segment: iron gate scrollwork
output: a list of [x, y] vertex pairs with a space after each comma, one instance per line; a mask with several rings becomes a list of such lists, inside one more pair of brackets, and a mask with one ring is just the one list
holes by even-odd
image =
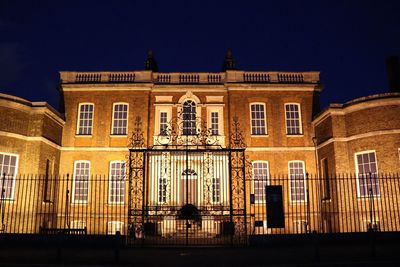
[[170, 121], [154, 139], [154, 146], [145, 148], [139, 117], [135, 124], [135, 130], [132, 136], [129, 157], [129, 239], [132, 244], [153, 246], [166, 245], [192, 245], [196, 246], [209, 245], [244, 245], [247, 241], [246, 218], [246, 186], [245, 182], [246, 170], [245, 150], [241, 132], [239, 132], [237, 118], [233, 126], [234, 132], [230, 140], [231, 148], [224, 148], [217, 136], [213, 136], [211, 130], [207, 128], [205, 123], [198, 118], [192, 120], [191, 125], [185, 124], [181, 113], [177, 118]]

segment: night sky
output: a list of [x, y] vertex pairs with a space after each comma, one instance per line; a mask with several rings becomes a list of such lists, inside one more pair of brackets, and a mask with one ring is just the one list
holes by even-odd
[[232, 48], [238, 69], [249, 70], [320, 71], [324, 90], [322, 94], [322, 106], [335, 102], [341, 103], [360, 96], [388, 91], [385, 58], [390, 55], [400, 55], [400, 1], [281, 1], [134, 1], [34, 1], [0, 0], [0, 92], [11, 94], [33, 101], [46, 101], [58, 108], [58, 93], [56, 89], [59, 80], [58, 71], [63, 70], [95, 71], [99, 70], [143, 70], [148, 48], [154, 51], [161, 72], [178, 71], [193, 71], [216, 72], [221, 70], [222, 61], [227, 48]]

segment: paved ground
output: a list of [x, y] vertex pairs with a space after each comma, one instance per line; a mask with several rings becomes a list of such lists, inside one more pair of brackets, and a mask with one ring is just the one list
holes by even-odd
[[79, 266], [400, 266], [400, 258], [399, 247], [381, 245], [376, 248], [376, 256], [372, 258], [370, 247], [366, 245], [357, 245], [332, 246], [326, 245], [319, 249], [319, 255], [313, 246], [293, 246], [289, 245], [285, 246], [262, 248], [203, 248], [195, 249], [179, 248], [145, 249], [141, 248], [123, 249], [119, 251], [119, 261], [115, 262], [115, 252], [110, 249], [70, 248], [62, 250], [61, 261], [57, 257], [57, 249], [53, 247], [39, 247], [11, 248], [3, 247], [0, 251], [0, 266], [68, 266], [72, 265]]
[[[254, 247], [231, 248], [227, 247], [187, 248], [120, 248], [116, 254], [115, 248], [121, 244], [112, 236], [62, 236], [18, 235], [1, 235], [0, 240], [0, 266], [131, 266], [253, 266], [375, 266], [400, 266], [400, 233], [365, 234], [327, 235], [312, 235], [274, 236], [254, 238], [248, 241]], [[61, 250], [56, 246], [62, 246]]]

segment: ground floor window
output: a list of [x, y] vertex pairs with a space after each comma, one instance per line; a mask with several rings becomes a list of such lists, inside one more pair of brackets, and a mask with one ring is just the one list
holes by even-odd
[[303, 220], [296, 220], [292, 222], [292, 233], [299, 234], [307, 233], [307, 221]]
[[290, 161], [289, 164], [289, 171], [290, 189], [290, 193], [291, 201], [294, 202], [302, 202], [306, 201], [306, 190], [305, 175], [304, 162], [302, 161]]
[[253, 188], [255, 200], [255, 202], [265, 202], [265, 187], [266, 187], [268, 183], [269, 173], [268, 162], [264, 161], [256, 161], [252, 163], [253, 167]]
[[125, 195], [125, 181], [126, 177], [125, 172], [126, 167], [125, 166], [125, 162], [121, 161], [113, 161], [111, 162], [110, 163], [110, 167], [109, 188], [109, 203], [112, 204], [124, 203]]
[[110, 235], [114, 235], [118, 232], [120, 232], [121, 235], [124, 234], [124, 223], [120, 221], [109, 221], [107, 225], [107, 234]]
[[366, 152], [355, 153], [356, 165], [357, 174], [358, 190], [358, 197], [379, 196], [380, 194], [380, 190], [379, 185], [377, 163], [375, 151], [364, 151]]
[[72, 193], [73, 199], [71, 200], [75, 203], [87, 203], [88, 201], [89, 184], [90, 168], [90, 162], [88, 161], [75, 161], [74, 172], [73, 195]]
[[82, 220], [72, 220], [70, 224], [70, 228], [73, 229], [82, 229], [86, 228], [86, 222]]
[[0, 183], [0, 198], [5, 199], [13, 199], [14, 195], [14, 191], [16, 175], [18, 166], [18, 155], [5, 153], [0, 153], [0, 172], [1, 176]]

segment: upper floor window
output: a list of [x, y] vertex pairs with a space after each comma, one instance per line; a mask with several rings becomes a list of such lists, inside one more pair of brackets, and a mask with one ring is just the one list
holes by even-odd
[[159, 125], [160, 133], [158, 134], [163, 135], [167, 135], [168, 127], [168, 113], [166, 112], [160, 112], [160, 120]]
[[0, 199], [13, 199], [14, 195], [15, 182], [18, 165], [18, 155], [5, 153], [0, 153], [0, 189], [1, 194]]
[[125, 191], [126, 167], [125, 162], [121, 161], [111, 161], [110, 164], [109, 188], [109, 203], [112, 204], [124, 203], [125, 195]]
[[90, 161], [86, 161], [82, 160], [83, 161], [75, 161], [74, 167], [73, 188], [72, 197], [72, 202], [75, 203], [87, 203], [88, 201], [89, 186], [90, 166]]
[[219, 121], [218, 112], [211, 112], [211, 134], [214, 135], [219, 135]]
[[379, 196], [380, 192], [378, 176], [377, 163], [375, 151], [364, 151], [366, 152], [355, 153], [356, 165], [356, 169], [358, 180], [357, 178], [358, 188], [358, 197]]
[[269, 174], [268, 162], [266, 161], [256, 161], [252, 163], [253, 171], [253, 182], [254, 194], [255, 202], [264, 202], [266, 199], [266, 192], [265, 192], [267, 184], [268, 184]]
[[77, 134], [80, 135], [92, 135], [93, 123], [93, 119], [94, 105], [89, 103], [83, 103], [79, 105], [78, 119]]
[[289, 173], [290, 193], [291, 201], [294, 202], [301, 202], [306, 201], [306, 190], [305, 175], [304, 162], [302, 161], [289, 161]]
[[254, 103], [256, 104], [251, 104], [251, 134], [254, 135], [266, 135], [266, 119], [265, 108], [265, 104], [261, 103]]
[[182, 117], [183, 121], [183, 135], [196, 135], [196, 104], [193, 100], [188, 100], [183, 103]]
[[295, 103], [287, 103], [289, 104], [285, 104], [285, 108], [286, 124], [287, 135], [298, 135], [302, 134], [302, 127], [301, 118], [300, 105]]
[[127, 135], [128, 114], [128, 104], [122, 103], [117, 103], [113, 105], [113, 115], [112, 130], [112, 134], [115, 135]]

